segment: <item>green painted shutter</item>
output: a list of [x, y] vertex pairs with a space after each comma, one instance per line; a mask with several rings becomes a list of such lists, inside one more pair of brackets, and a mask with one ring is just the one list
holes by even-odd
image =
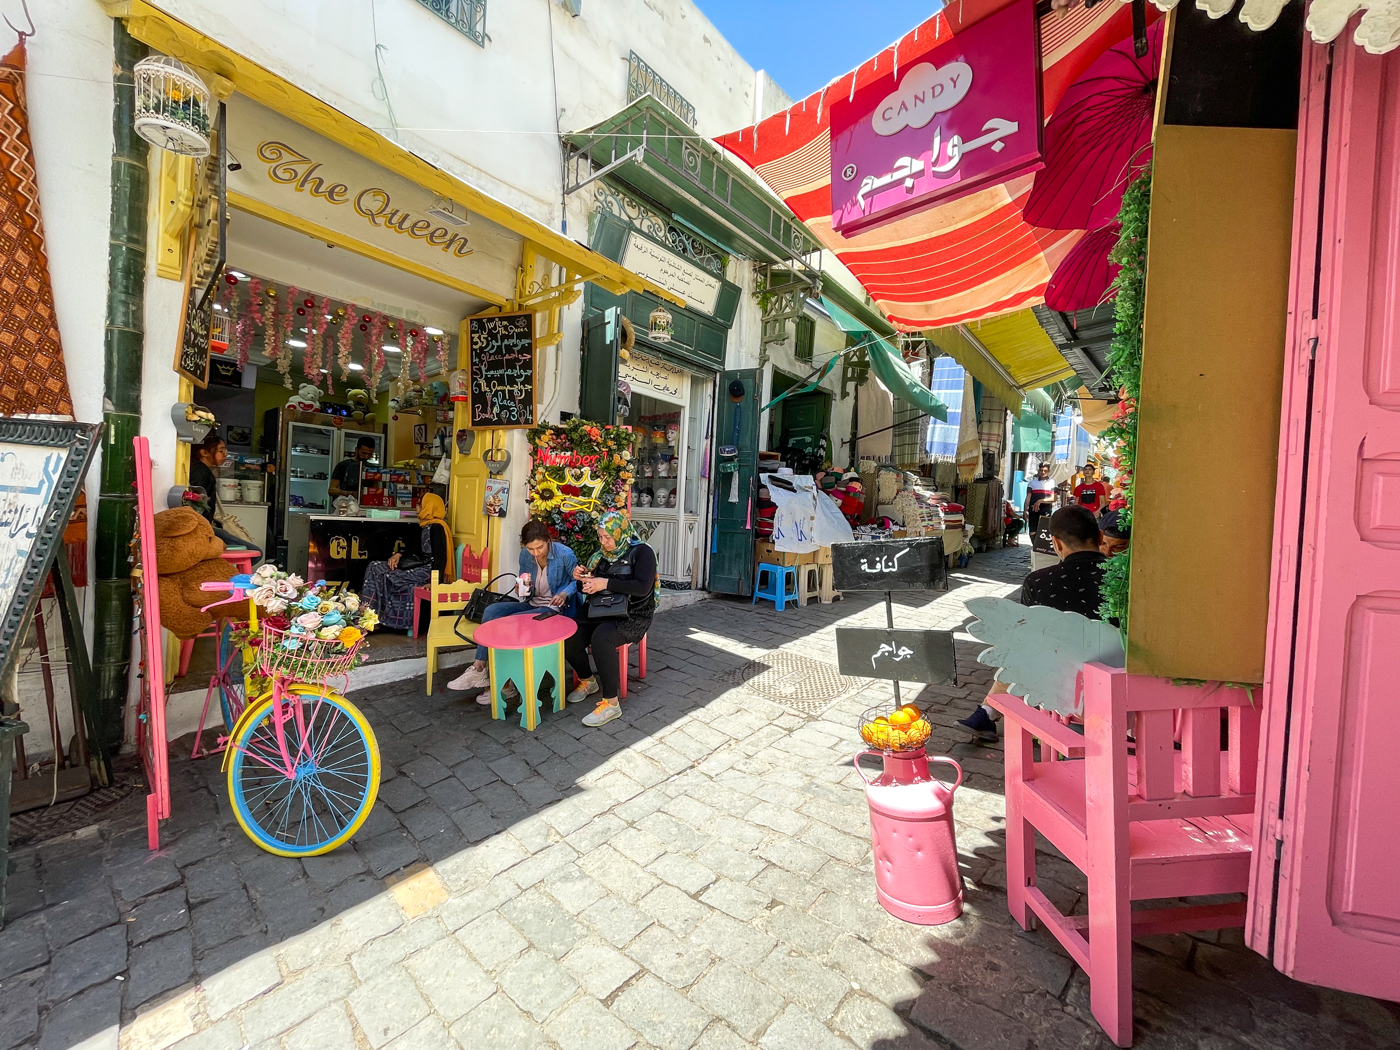
[[[710, 589], [715, 592], [749, 596], [753, 591], [754, 532], [759, 405], [757, 368], [722, 372], [718, 397], [718, 424], [715, 435], [715, 468], [713, 472], [715, 509], [710, 570]], [[730, 445], [738, 446], [737, 502], [729, 502], [735, 474], [722, 472], [720, 468], [727, 458], [719, 456], [718, 449]], [[729, 398], [728, 387], [735, 379], [744, 383], [744, 395], [737, 404]]]
[[615, 262], [620, 262], [630, 230], [626, 224], [611, 215], [600, 214], [590, 244], [592, 250]]
[[584, 320], [581, 370], [580, 417], [597, 423], [612, 424], [616, 421], [618, 350], [620, 338], [620, 313], [617, 308], [612, 307]]
[[739, 285], [723, 280], [718, 295], [713, 316], [715, 321], [727, 328], [732, 326], [742, 295], [742, 289]]

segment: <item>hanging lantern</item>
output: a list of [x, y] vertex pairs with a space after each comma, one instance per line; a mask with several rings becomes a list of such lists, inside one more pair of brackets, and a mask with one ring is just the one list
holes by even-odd
[[210, 94], [206, 85], [192, 69], [176, 59], [168, 56], [152, 56], [138, 62], [134, 68], [135, 96], [134, 129], [142, 138], [163, 149], [181, 155], [204, 157], [210, 154]]
[[450, 400], [454, 402], [469, 400], [470, 378], [468, 369], [458, 369], [451, 374], [449, 392]]
[[659, 306], [649, 314], [649, 337], [653, 342], [662, 343], [669, 343], [672, 339], [674, 332], [674, 326], [672, 314], [663, 306]]

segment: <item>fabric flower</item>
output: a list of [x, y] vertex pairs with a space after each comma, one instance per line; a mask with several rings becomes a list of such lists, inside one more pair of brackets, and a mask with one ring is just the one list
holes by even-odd
[[260, 566], [250, 575], [254, 586], [261, 586], [275, 581], [278, 571], [272, 563], [268, 562]]
[[289, 619], [285, 616], [273, 614], [263, 617], [263, 624], [276, 630], [286, 630], [290, 625]]
[[336, 610], [333, 610], [322, 615], [322, 621], [323, 625], [342, 625], [344, 621], [342, 613]]
[[252, 591], [250, 596], [256, 605], [266, 608], [269, 604], [276, 596], [276, 592], [274, 587], [270, 585], [262, 585], [257, 587]]
[[266, 602], [264, 607], [268, 613], [279, 614], [285, 611], [287, 607], [287, 602], [283, 599], [274, 597]]
[[319, 598], [313, 594], [308, 594], [302, 598], [299, 604], [302, 609], [308, 612], [312, 612], [318, 609], [320, 604]]
[[282, 642], [280, 648], [285, 650], [294, 651], [299, 648], [299, 642], [294, 638], [288, 637]]
[[293, 587], [298, 589], [305, 585], [305, 582], [302, 578], [295, 574], [291, 574], [286, 579]]
[[337, 639], [341, 631], [340, 626], [322, 626], [317, 633], [318, 637], [324, 640], [332, 640]]
[[289, 629], [289, 633], [293, 635], [303, 635], [307, 633], [307, 629], [302, 625], [298, 623], [293, 623]]
[[358, 596], [352, 593], [348, 593], [343, 602], [345, 610], [353, 613], [359, 610], [360, 606], [360, 600]]
[[376, 612], [371, 608], [365, 608], [361, 614], [358, 625], [364, 631], [372, 631], [379, 621]]
[[309, 630], [314, 630], [320, 627], [322, 623], [322, 616], [317, 612], [311, 610], [296, 618], [296, 623]]
[[274, 585], [275, 591], [277, 596], [285, 599], [291, 600], [296, 598], [298, 593], [298, 586], [292, 583], [290, 578], [277, 580]]
[[329, 601], [323, 600], [319, 602], [316, 610], [324, 616], [326, 614], [331, 612], [333, 608], [333, 604]]
[[358, 642], [363, 636], [363, 632], [359, 628], [352, 626], [348, 626], [341, 629], [336, 637], [341, 643], [347, 647], [351, 646]]

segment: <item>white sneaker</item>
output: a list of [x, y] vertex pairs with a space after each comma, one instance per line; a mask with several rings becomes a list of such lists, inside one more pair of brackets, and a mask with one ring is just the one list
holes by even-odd
[[489, 687], [490, 683], [489, 675], [485, 668], [479, 670], [469, 666], [466, 671], [455, 679], [449, 682], [447, 688], [451, 690], [462, 691], [474, 689], [484, 689]]
[[583, 701], [586, 697], [599, 691], [599, 686], [596, 677], [586, 679], [581, 679], [577, 688], [567, 694], [566, 702], [571, 704]]
[[593, 712], [583, 717], [582, 724], [589, 727], [599, 727], [621, 716], [620, 704], [617, 699], [605, 699], [598, 702]]

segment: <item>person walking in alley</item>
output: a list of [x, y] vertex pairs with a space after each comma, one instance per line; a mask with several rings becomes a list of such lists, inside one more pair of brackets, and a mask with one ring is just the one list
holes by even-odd
[[1108, 489], [1105, 483], [1097, 479], [1097, 469], [1091, 464], [1086, 464], [1082, 469], [1082, 480], [1073, 490], [1074, 502], [1096, 516], [1108, 505]]
[[[1028, 606], [1046, 606], [1063, 611], [1079, 613], [1090, 619], [1100, 619], [1099, 610], [1102, 600], [1101, 588], [1106, 557], [1101, 551], [1102, 536], [1096, 516], [1084, 506], [1069, 506], [1056, 511], [1050, 518], [1050, 532], [1059, 563], [1027, 574], [1021, 590], [1021, 604]], [[997, 735], [992, 709], [987, 704], [980, 704], [971, 714], [957, 722], [973, 732], [978, 739], [995, 743]], [[1003, 683], [993, 683], [991, 693], [1009, 692]]]
[[[586, 598], [577, 619], [578, 629], [565, 643], [567, 661], [579, 678], [578, 686], [565, 697], [569, 703], [578, 703], [594, 693], [602, 693], [594, 710], [583, 718], [583, 724], [594, 728], [621, 716], [619, 697], [621, 683], [618, 650], [622, 645], [638, 643], [649, 629], [661, 594], [655, 552], [637, 536], [627, 515], [621, 511], [609, 511], [598, 520], [597, 531], [601, 548], [590, 557], [587, 568], [576, 567], [573, 574]], [[597, 670], [595, 675], [589, 663], [590, 647]]]
[[1028, 482], [1025, 510], [1029, 533], [1033, 538], [1038, 530], [1040, 518], [1053, 512], [1056, 493], [1056, 484], [1051, 477], [1051, 465], [1047, 460], [1039, 464], [1036, 476]]

